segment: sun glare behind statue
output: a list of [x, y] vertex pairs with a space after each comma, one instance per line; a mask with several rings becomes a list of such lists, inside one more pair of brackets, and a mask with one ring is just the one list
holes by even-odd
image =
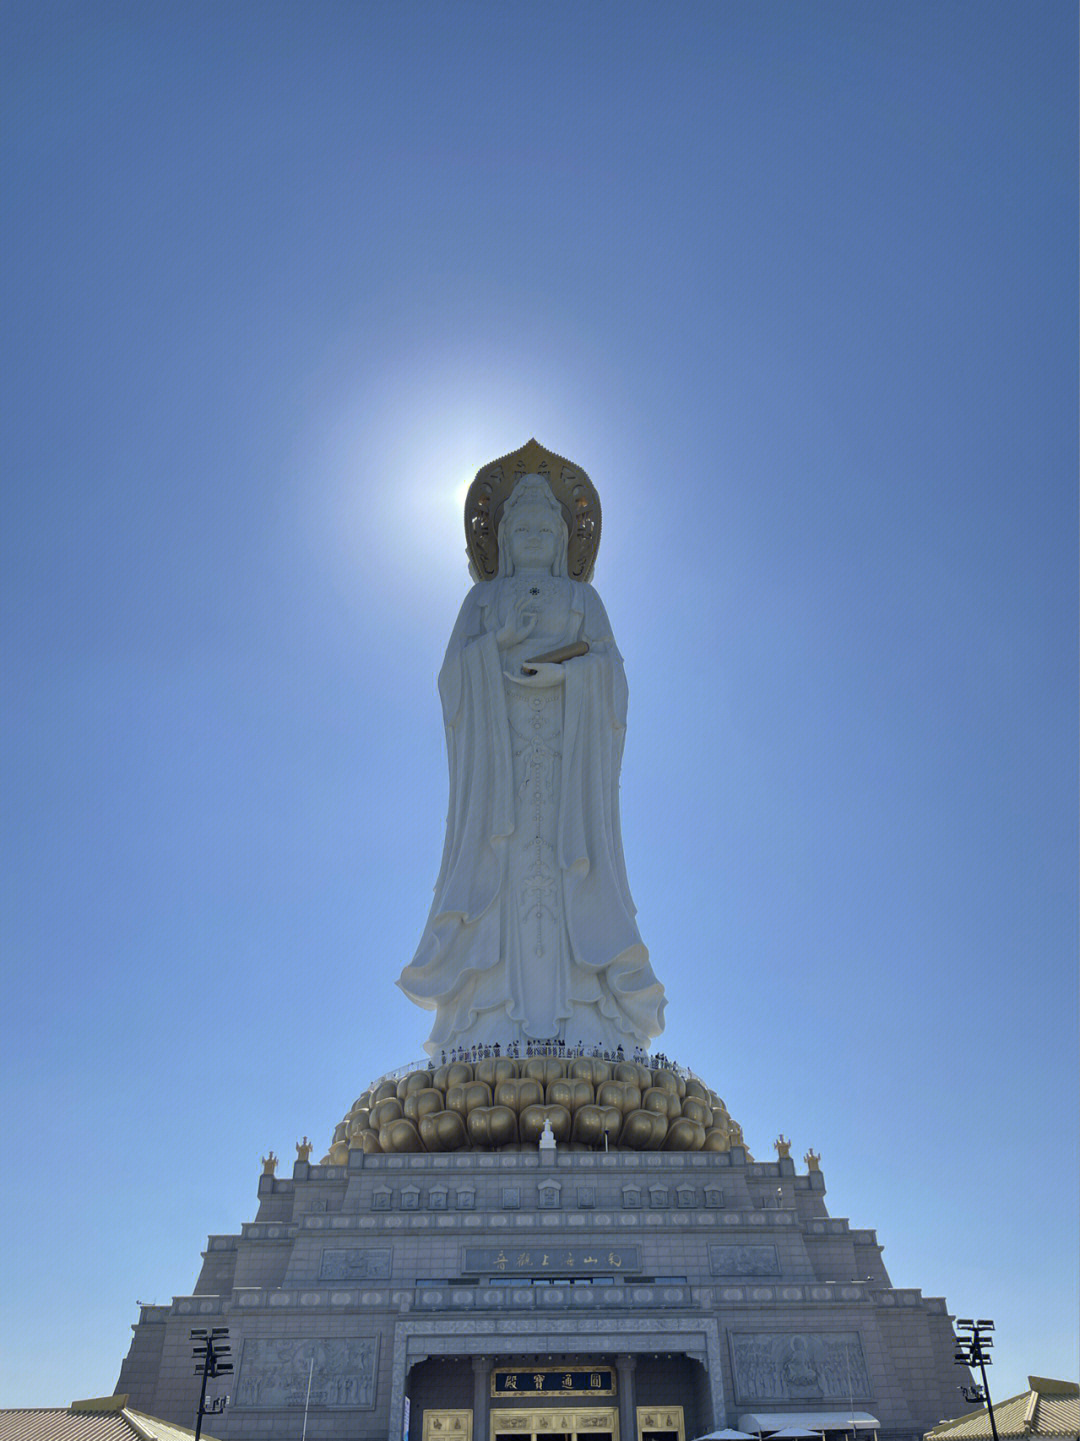
[[581, 400], [541, 384], [541, 376], [517, 374], [508, 379], [490, 365], [478, 374], [456, 364], [450, 367], [431, 365], [424, 374], [405, 377], [388, 371], [329, 388], [321, 414], [312, 414], [309, 434], [313, 457], [313, 518], [321, 533], [317, 542], [347, 608], [368, 612], [392, 601], [398, 616], [416, 633], [430, 629], [444, 638], [444, 627], [471, 584], [463, 525], [465, 495], [479, 467], [516, 448], [533, 435], [558, 434], [571, 449], [595, 428], [582, 413]]
[[462, 521], [465, 496], [479, 460], [474, 426], [435, 421], [429, 413], [419, 425], [415, 405], [395, 404], [373, 417], [369, 403], [355, 402], [336, 417], [329, 438], [323, 438], [312, 472], [312, 520], [318, 531], [316, 545], [325, 558], [334, 584], [350, 609], [388, 603], [390, 596], [399, 618], [421, 626], [431, 623], [433, 607], [443, 619], [447, 605], [453, 605], [469, 582]]

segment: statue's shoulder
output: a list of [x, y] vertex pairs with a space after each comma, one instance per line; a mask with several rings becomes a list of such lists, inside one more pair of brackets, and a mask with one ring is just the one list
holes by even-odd
[[466, 604], [473, 606], [479, 610], [487, 609], [496, 603], [501, 586], [500, 579], [496, 577], [492, 580], [475, 582], [466, 598]]
[[613, 641], [611, 626], [604, 603], [591, 582], [572, 582], [575, 598], [573, 604], [574, 611], [581, 614], [585, 634], [593, 641]]
[[593, 585], [589, 582], [572, 581], [570, 581], [574, 598], [574, 609], [579, 610], [586, 614], [598, 612], [606, 614], [603, 602]]
[[494, 596], [493, 586], [495, 582], [474, 582], [464, 597], [461, 608], [462, 614], [475, 609], [480, 609], [490, 604]]
[[474, 583], [465, 596], [461, 606], [455, 631], [460, 636], [479, 633], [486, 628], [485, 615], [492, 606], [497, 606], [500, 584], [499, 579]]

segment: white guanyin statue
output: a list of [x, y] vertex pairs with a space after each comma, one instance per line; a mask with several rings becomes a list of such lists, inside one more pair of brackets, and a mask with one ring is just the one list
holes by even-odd
[[437, 1014], [426, 1048], [432, 1056], [455, 1048], [553, 1039], [632, 1054], [663, 1030], [664, 995], [639, 934], [624, 865], [619, 819], [619, 777], [628, 700], [623, 666], [603, 604], [588, 580], [599, 539], [599, 503], [585, 473], [530, 441], [522, 450], [480, 471], [469, 493], [465, 516], [475, 584], [463, 603], [439, 677], [449, 761], [450, 795], [445, 847], [431, 911], [415, 957], [397, 982], [410, 999]]

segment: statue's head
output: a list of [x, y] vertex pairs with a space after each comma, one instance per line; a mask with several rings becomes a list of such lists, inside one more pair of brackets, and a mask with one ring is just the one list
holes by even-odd
[[522, 475], [504, 506], [498, 530], [499, 576], [510, 576], [523, 566], [542, 566], [555, 576], [567, 576], [568, 531], [562, 508], [552, 492], [547, 480], [539, 474]]
[[532, 438], [524, 446], [479, 469], [466, 495], [464, 521], [471, 576], [477, 581], [493, 580], [497, 575], [512, 574], [512, 560], [504, 565], [500, 542], [504, 510], [516, 495], [521, 502], [539, 481], [551, 492], [543, 497], [545, 505], [556, 501], [568, 531], [565, 560], [554, 572], [585, 583], [591, 578], [600, 538], [601, 518], [599, 498], [587, 474], [577, 465], [542, 447]]

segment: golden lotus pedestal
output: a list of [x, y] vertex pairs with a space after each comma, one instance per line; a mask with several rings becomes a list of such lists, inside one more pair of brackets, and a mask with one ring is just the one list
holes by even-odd
[[554, 1143], [571, 1151], [724, 1151], [743, 1143], [742, 1132], [717, 1093], [698, 1078], [668, 1066], [651, 1067], [637, 1062], [584, 1056], [530, 1056], [519, 1058], [504, 1055], [420, 1068], [375, 1083], [358, 1097], [337, 1127], [323, 1164], [346, 1165], [351, 1149], [372, 1155], [527, 1150], [536, 1148], [546, 1131]]

